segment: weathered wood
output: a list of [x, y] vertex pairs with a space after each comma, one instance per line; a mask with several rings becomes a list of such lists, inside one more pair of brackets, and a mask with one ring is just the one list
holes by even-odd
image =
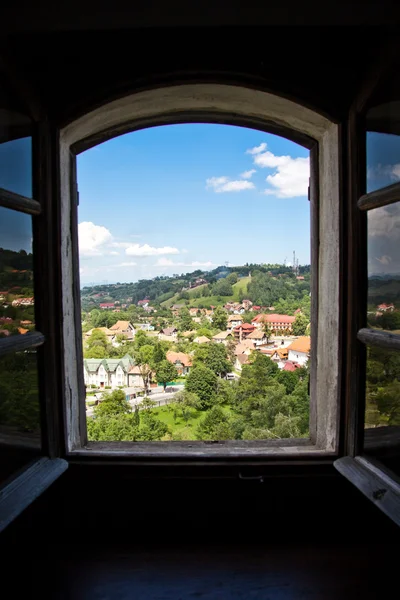
[[240, 465], [259, 464], [280, 461], [284, 464], [297, 464], [303, 461], [331, 461], [335, 454], [319, 449], [306, 439], [295, 439], [283, 440], [238, 441], [210, 442], [195, 441], [179, 442], [89, 442], [85, 448], [72, 450], [67, 456], [70, 461], [76, 461], [104, 463], [122, 460], [131, 464], [163, 465], [168, 464], [179, 465], [220, 465], [231, 464]]
[[42, 444], [43, 453], [51, 458], [56, 458], [63, 454], [65, 446], [62, 423], [63, 408], [62, 404], [63, 396], [62, 376], [63, 358], [61, 335], [62, 312], [61, 307], [61, 276], [60, 253], [61, 242], [60, 238], [58, 193], [56, 187], [56, 179], [58, 163], [57, 130], [46, 119], [37, 126], [37, 131], [33, 138], [33, 184], [34, 196], [40, 200], [42, 213], [33, 219], [33, 250], [34, 270], [35, 320], [37, 328], [45, 335], [46, 343], [37, 351], [40, 393]]
[[400, 183], [398, 182], [391, 185], [375, 191], [362, 195], [358, 201], [358, 208], [361, 210], [366, 211], [384, 206], [400, 201]]
[[22, 473], [3, 485], [0, 489], [0, 532], [6, 527], [28, 506], [54, 482], [68, 467], [68, 463], [62, 459], [57, 459], [51, 460], [47, 458], [41, 458], [35, 462]]
[[311, 345], [310, 368], [310, 419], [309, 428], [311, 441], [316, 444], [317, 434], [317, 392], [318, 358], [317, 352], [318, 344], [318, 300], [319, 278], [319, 248], [320, 244], [319, 227], [319, 159], [318, 146], [314, 145], [310, 152], [310, 219], [311, 241]]
[[4, 355], [11, 352], [16, 352], [26, 350], [30, 348], [35, 348], [43, 344], [45, 340], [45, 338], [43, 334], [39, 332], [32, 332], [22, 335], [14, 335], [4, 338], [0, 338], [0, 356]]
[[352, 110], [345, 128], [347, 155], [347, 185], [344, 190], [346, 197], [343, 218], [344, 225], [345, 267], [345, 279], [346, 291], [342, 308], [346, 325], [346, 340], [343, 353], [345, 357], [343, 394], [344, 398], [341, 420], [345, 433], [345, 453], [354, 456], [362, 451], [364, 425], [365, 399], [365, 367], [366, 349], [357, 338], [358, 331], [366, 325], [367, 303], [367, 239], [366, 214], [359, 211], [357, 204], [358, 199], [365, 190], [365, 141], [358, 113]]
[[363, 328], [358, 332], [357, 336], [359, 340], [365, 344], [379, 347], [391, 350], [400, 350], [400, 335], [392, 333], [388, 331], [377, 330], [373, 329]]
[[388, 456], [392, 455], [396, 456], [400, 454], [400, 426], [381, 426], [383, 427], [370, 428], [366, 429], [364, 435], [364, 451], [369, 455], [383, 455]]
[[39, 215], [41, 211], [41, 205], [37, 201], [15, 193], [11, 191], [0, 188], [0, 206], [8, 208], [29, 214], [34, 215]]
[[335, 468], [354, 485], [372, 502], [399, 526], [400, 524], [400, 483], [393, 478], [389, 477], [386, 472], [377, 467], [374, 463], [363, 457], [357, 457], [353, 458], [348, 456], [337, 460], [334, 463]]
[[73, 275], [72, 290], [74, 306], [74, 319], [76, 354], [76, 358], [78, 366], [77, 375], [77, 396], [79, 421], [78, 425], [79, 429], [80, 445], [84, 446], [87, 442], [86, 407], [86, 391], [84, 382], [83, 365], [83, 349], [81, 315], [80, 279], [79, 262], [78, 223], [78, 212], [79, 196], [77, 180], [76, 159], [76, 155], [70, 153], [70, 167], [71, 213], [71, 247]]

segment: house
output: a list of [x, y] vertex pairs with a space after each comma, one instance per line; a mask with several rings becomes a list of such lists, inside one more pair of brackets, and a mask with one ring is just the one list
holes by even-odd
[[247, 338], [249, 334], [253, 332], [256, 328], [254, 325], [248, 323], [244, 323], [240, 325], [239, 325], [233, 329], [234, 336], [235, 340], [241, 342], [242, 340]]
[[85, 333], [84, 335], [84, 339], [87, 340], [92, 334], [95, 330], [97, 331], [101, 331], [106, 335], [107, 339], [108, 342], [111, 343], [115, 337], [116, 333], [112, 331], [106, 327], [99, 327], [97, 328], [93, 328]]
[[[128, 386], [130, 387], [139, 388], [143, 389], [145, 387], [142, 375], [142, 373], [141, 369], [137, 366], [132, 366], [129, 371], [127, 376], [128, 380]], [[144, 366], [148, 368], [148, 365]]]
[[139, 307], [143, 307], [141, 308], [147, 307], [149, 303], [149, 299], [145, 298], [146, 299], [140, 300], [137, 302], [137, 306]]
[[195, 342], [193, 343], [200, 343], [198, 344], [206, 343], [210, 342], [210, 339], [208, 337], [204, 336], [198, 336], [200, 337], [196, 337], [193, 341]]
[[275, 331], [292, 330], [292, 325], [295, 320], [294, 316], [275, 314], [260, 314], [252, 319], [252, 322], [255, 326], [260, 328], [264, 325], [268, 325], [269, 329]]
[[114, 332], [115, 335], [122, 335], [126, 336], [127, 339], [131, 339], [134, 337], [135, 333], [135, 329], [134, 327], [129, 321], [119, 320], [111, 328], [110, 326], [110, 331]]
[[296, 280], [300, 281], [304, 281], [305, 277], [304, 279], [304, 276], [296, 276]]
[[84, 381], [86, 386], [94, 385], [99, 388], [111, 387], [112, 389], [129, 385], [128, 380], [128, 373], [134, 362], [131, 356], [127, 354], [122, 359], [84, 359]]
[[310, 348], [310, 336], [301, 336], [296, 340], [292, 342], [292, 344], [287, 347], [288, 353], [288, 360], [298, 364], [302, 366], [306, 364], [309, 358]]
[[178, 352], [168, 351], [166, 355], [166, 359], [176, 367], [179, 375], [184, 375], [188, 374], [192, 365], [192, 361], [191, 356], [182, 352]]
[[251, 340], [253, 341], [256, 347], [264, 345], [268, 343], [268, 337], [264, 332], [264, 331], [258, 329], [254, 329], [252, 332], [247, 335], [246, 339]]
[[144, 323], [135, 324], [137, 327], [138, 328], [143, 331], [153, 331], [155, 327], [148, 322], [146, 322]]
[[242, 302], [242, 307], [247, 311], [249, 311], [253, 304], [249, 299], [244, 299]]
[[239, 304], [240, 305], [235, 306], [233, 311], [235, 315], [239, 314], [243, 314], [245, 311], [245, 309], [243, 305]]
[[251, 312], [259, 312], [257, 311], [261, 310], [261, 306], [255, 305], [253, 305], [250, 309]]
[[395, 308], [392, 302], [391, 304], [382, 303], [377, 307], [378, 311], [382, 312], [386, 312], [388, 311], [392, 312]]
[[12, 301], [12, 306], [16, 307], [25, 306], [33, 306], [34, 304], [34, 298], [32, 297], [28, 297], [30, 298], [19, 298]]
[[245, 354], [249, 355], [254, 349], [254, 344], [252, 341], [248, 340], [243, 340], [241, 343], [237, 344], [234, 350], [234, 353], [236, 356], [240, 354]]
[[197, 316], [199, 309], [196, 307], [191, 307], [190, 309], [189, 307], [189, 312], [190, 316], [195, 317]]
[[273, 351], [270, 356], [271, 360], [273, 360], [277, 365], [280, 369], [283, 369], [288, 359], [288, 352], [287, 348], [275, 348], [277, 349], [273, 349]]
[[233, 339], [233, 336], [231, 332], [227, 331], [223, 331], [213, 336], [212, 340], [217, 343], [223, 343], [226, 345], [228, 341]]
[[162, 339], [169, 338], [169, 341], [176, 340], [178, 331], [177, 328], [173, 327], [168, 327], [161, 330], [158, 336], [160, 340], [161, 338], [160, 335], [165, 337], [162, 338]]
[[297, 370], [297, 369], [301, 367], [301, 365], [288, 360], [285, 364], [282, 369], [284, 371], [288, 371], [292, 372]]
[[110, 302], [106, 303], [100, 303], [99, 305], [100, 309], [106, 310], [113, 309], [114, 309], [115, 305], [115, 303], [111, 303]]
[[234, 367], [236, 370], [240, 371], [242, 370], [242, 366], [249, 363], [249, 356], [246, 354], [240, 354], [238, 355], [237, 355], [235, 360]]
[[243, 318], [237, 315], [231, 315], [228, 317], [227, 324], [227, 331], [231, 331], [236, 327], [242, 324], [243, 322]]

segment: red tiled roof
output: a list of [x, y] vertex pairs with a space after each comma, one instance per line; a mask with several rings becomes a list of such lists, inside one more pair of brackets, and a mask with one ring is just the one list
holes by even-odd
[[248, 323], [244, 323], [244, 324], [236, 326], [234, 329], [234, 331], [240, 331], [240, 329], [247, 331], [254, 331], [255, 327], [255, 326]]
[[259, 322], [274, 323], [283, 323], [292, 324], [296, 318], [293, 316], [277, 314], [260, 314], [253, 318], [251, 322], [261, 323]]
[[182, 363], [185, 366], [191, 366], [192, 364], [191, 357], [185, 353], [169, 351], [166, 355], [166, 359], [173, 364], [174, 364], [178, 361]]
[[291, 361], [287, 361], [284, 366], [282, 370], [287, 371], [294, 371], [297, 369], [301, 367], [302, 366], [298, 364]]

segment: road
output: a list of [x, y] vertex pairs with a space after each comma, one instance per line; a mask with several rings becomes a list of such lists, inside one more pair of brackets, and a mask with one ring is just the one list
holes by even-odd
[[[177, 392], [184, 389], [184, 384], [178, 384], [170, 388], [166, 388], [175, 391], [158, 392], [152, 391], [147, 397], [155, 402], [156, 402], [156, 406], [163, 406], [169, 404], [172, 400]], [[140, 411], [143, 407], [141, 405], [144, 397], [137, 397], [136, 399], [129, 401], [129, 402], [133, 409], [137, 406]], [[87, 417], [93, 416], [94, 410], [93, 406], [87, 408], [86, 413]]]

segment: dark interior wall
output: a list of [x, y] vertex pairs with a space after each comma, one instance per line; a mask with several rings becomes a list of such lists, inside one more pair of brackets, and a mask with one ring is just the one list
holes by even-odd
[[176, 471], [173, 478], [171, 471], [160, 469], [155, 477], [146, 469], [140, 473], [134, 467], [71, 465], [68, 471], [4, 532], [3, 543], [18, 546], [18, 541], [24, 538], [29, 546], [36, 545], [38, 538], [50, 548], [60, 544], [73, 545], [80, 539], [88, 548], [99, 544], [170, 545], [205, 543], [210, 545], [246, 543], [354, 543], [393, 543], [398, 540], [399, 529], [333, 468], [316, 468], [300, 477], [290, 474], [290, 470], [266, 470], [267, 476], [263, 483], [256, 480], [239, 480], [237, 476], [229, 477], [194, 479]]
[[397, 35], [395, 30], [386, 28], [284, 27], [154, 28], [67, 32], [16, 33], [3, 38], [2, 49], [7, 58], [30, 83], [45, 111], [55, 123], [60, 125], [105, 102], [137, 90], [183, 82], [214, 82], [240, 84], [286, 96], [340, 121], [345, 117], [360, 83], [384, 44]]

